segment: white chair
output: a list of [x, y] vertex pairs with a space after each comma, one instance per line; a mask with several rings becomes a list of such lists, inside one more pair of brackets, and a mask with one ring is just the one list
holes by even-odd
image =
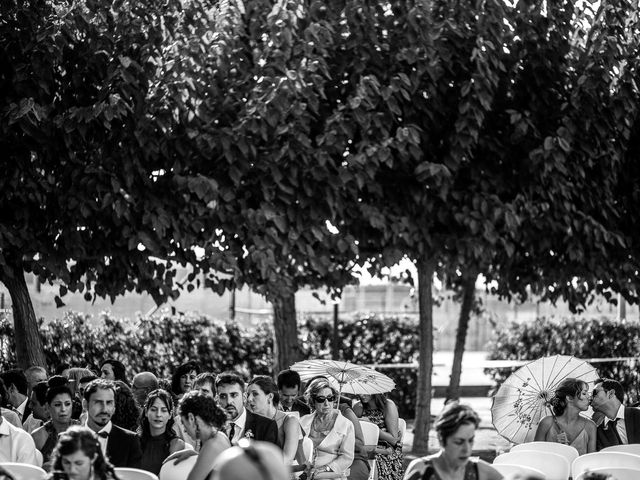
[[570, 474], [570, 465], [564, 456], [550, 452], [531, 450], [522, 450], [505, 453], [500, 455], [494, 459], [494, 464], [512, 464], [535, 468], [543, 473], [547, 480], [567, 480]]
[[159, 474], [159, 480], [183, 480], [187, 478], [197, 460], [197, 455], [192, 455], [175, 466], [173, 459], [163, 464]]
[[400, 434], [400, 442], [403, 442], [407, 427], [406, 420], [399, 418], [398, 421], [399, 428]]
[[572, 476], [575, 478], [586, 471], [595, 469], [613, 467], [613, 466], [640, 470], [640, 456], [627, 453], [613, 452], [596, 452], [578, 457], [572, 464]]
[[523, 443], [510, 448], [512, 451], [530, 450], [552, 452], [564, 456], [570, 464], [580, 455], [577, 449], [569, 445], [552, 442], [538, 441], [533, 442]]
[[546, 477], [543, 472], [535, 468], [518, 465], [510, 464], [495, 464], [495, 463], [491, 466], [500, 473], [505, 478], [509, 478], [513, 477], [517, 475], [526, 478], [533, 477], [542, 480], [546, 480]]
[[116, 474], [120, 480], [159, 480], [157, 476], [150, 472], [143, 470], [132, 468], [128, 468], [118, 467], [114, 469]]
[[40, 480], [45, 478], [48, 473], [40, 467], [28, 464], [10, 462], [0, 463], [0, 465], [13, 476], [15, 480]]
[[[363, 434], [363, 436], [365, 447], [376, 447], [378, 442], [380, 430], [378, 426], [371, 422], [361, 420], [360, 423]], [[371, 469], [370, 471], [369, 480], [374, 480], [377, 476], [376, 467], [376, 463], [374, 459], [368, 461]]]
[[612, 468], [592, 469], [587, 472], [584, 472], [573, 480], [583, 480], [587, 473], [601, 473], [613, 476], [617, 480], [636, 480], [640, 479], [640, 470], [636, 469], [625, 468], [611, 467]]
[[614, 452], [627, 453], [636, 455], [640, 455], [640, 444], [622, 444], [620, 445], [616, 445], [604, 448], [599, 452]]

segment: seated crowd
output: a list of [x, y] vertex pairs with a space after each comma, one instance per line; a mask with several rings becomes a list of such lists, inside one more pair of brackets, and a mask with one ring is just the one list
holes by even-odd
[[[189, 362], [177, 368], [169, 380], [159, 379], [153, 372], [138, 372], [130, 378], [125, 366], [117, 360], [109, 359], [100, 364], [99, 375], [86, 368], [64, 368], [52, 376], [42, 367], [10, 370], [0, 374], [0, 462], [17, 462], [43, 467], [52, 479], [97, 480], [118, 478], [115, 468], [137, 468], [159, 475], [165, 463], [179, 464], [194, 456], [187, 480], [221, 478], [290, 479], [293, 471], [298, 478], [367, 480], [374, 461], [381, 478], [400, 480], [404, 474], [398, 413], [395, 404], [382, 394], [349, 399], [339, 393], [325, 377], [316, 377], [303, 386], [298, 374], [291, 370], [282, 371], [275, 379], [262, 375], [254, 377], [247, 382], [235, 372], [201, 372], [197, 363]], [[365, 446], [360, 420], [372, 421], [380, 427], [380, 444]], [[223, 472], [249, 472], [254, 467], [269, 466], [260, 476], [224, 476]]]
[[[293, 471], [299, 479], [370, 479], [371, 465], [375, 465], [375, 479], [442, 480], [456, 479], [500, 480], [500, 469], [472, 456], [473, 441], [480, 418], [471, 408], [456, 402], [446, 405], [434, 424], [441, 448], [436, 454], [414, 460], [404, 472], [398, 412], [394, 403], [383, 395], [363, 395], [352, 399], [338, 393], [326, 377], [312, 378], [304, 387], [296, 371], [280, 371], [275, 382], [270, 376], [254, 376], [247, 384], [239, 374], [202, 372], [193, 361], [178, 367], [170, 380], [161, 380], [151, 372], [139, 372], [129, 381], [124, 364], [109, 358], [100, 367], [100, 376], [85, 368], [68, 368], [50, 377], [42, 366], [0, 373], [0, 462], [16, 462], [40, 466], [50, 473], [51, 479], [98, 480], [117, 480], [116, 467], [143, 469], [158, 475], [166, 463], [178, 464], [192, 457], [186, 480], [245, 478], [273, 480], [290, 479]], [[552, 414], [538, 423], [535, 441], [562, 443], [574, 447], [578, 456], [591, 453], [612, 445], [640, 443], [640, 409], [623, 406], [624, 390], [615, 380], [598, 380], [590, 393], [588, 383], [569, 377], [559, 384], [551, 401]], [[362, 425], [363, 419], [379, 427], [378, 445], [366, 445]], [[581, 415], [590, 406], [595, 410], [593, 420]], [[261, 475], [248, 473], [257, 469]]]

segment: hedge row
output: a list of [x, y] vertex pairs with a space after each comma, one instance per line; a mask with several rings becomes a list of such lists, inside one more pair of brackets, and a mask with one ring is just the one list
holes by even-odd
[[[151, 371], [167, 378], [178, 365], [188, 360], [197, 360], [205, 370], [215, 372], [234, 369], [247, 377], [257, 374], [273, 374], [272, 328], [269, 320], [255, 328], [247, 329], [236, 323], [224, 323], [201, 316], [163, 314], [153, 318], [140, 318], [134, 321], [113, 319], [107, 313], [96, 319], [77, 313], [68, 313], [61, 319], [39, 325], [48, 365], [51, 370], [64, 363], [76, 366], [97, 366], [106, 358], [115, 358], [128, 365], [130, 372]], [[341, 359], [361, 364], [378, 363], [405, 363], [417, 360], [418, 350], [415, 319], [364, 315], [352, 321], [342, 321], [339, 325], [341, 344]], [[332, 322], [321, 318], [307, 318], [300, 327], [299, 333], [305, 358], [331, 358]], [[390, 395], [398, 405], [401, 416], [413, 417], [417, 372], [413, 369], [394, 369], [383, 372], [395, 379], [397, 389]], [[7, 318], [0, 318], [0, 370], [15, 365], [15, 349], [12, 322]]]
[[[620, 321], [604, 318], [599, 319], [565, 318], [558, 320], [542, 318], [534, 322], [524, 323], [512, 323], [497, 331], [493, 341], [490, 346], [490, 359], [501, 360], [534, 360], [541, 357], [559, 354], [568, 355], [586, 359], [595, 358], [637, 357], [640, 350], [640, 322]], [[593, 363], [601, 378], [611, 378], [620, 381], [626, 390], [629, 404], [640, 400], [640, 373], [637, 368], [636, 360]], [[497, 387], [514, 369], [487, 369]]]

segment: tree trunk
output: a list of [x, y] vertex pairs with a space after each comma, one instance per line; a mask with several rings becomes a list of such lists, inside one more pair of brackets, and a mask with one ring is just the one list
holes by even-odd
[[34, 365], [47, 367], [42, 343], [35, 314], [25, 279], [21, 264], [12, 266], [13, 274], [5, 272], [0, 273], [0, 279], [10, 293], [12, 303], [16, 349], [18, 367], [24, 369]]
[[290, 294], [279, 298], [273, 301], [274, 317], [274, 373], [288, 368], [300, 359], [300, 349], [299, 345], [295, 303], [295, 293]]
[[475, 284], [477, 275], [471, 274], [464, 280], [462, 301], [454, 350], [454, 355], [449, 385], [447, 389], [445, 402], [451, 400], [457, 400], [460, 396], [460, 382], [462, 363], [471, 311], [475, 295]]
[[419, 365], [417, 383], [417, 391], [416, 414], [414, 433], [413, 454], [424, 455], [428, 453], [428, 446], [430, 423], [430, 410], [432, 381], [433, 359], [433, 305], [432, 286], [435, 263], [434, 259], [419, 259], [417, 263], [418, 279], [419, 311]]

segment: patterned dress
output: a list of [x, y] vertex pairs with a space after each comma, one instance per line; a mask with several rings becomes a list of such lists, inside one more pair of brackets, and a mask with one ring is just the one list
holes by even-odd
[[[420, 463], [416, 464], [412, 467], [412, 473], [406, 480], [440, 480], [440, 477], [437, 473], [430, 458], [423, 458]], [[477, 462], [469, 460], [465, 466], [464, 480], [478, 480], [479, 476]]]
[[[381, 480], [402, 480], [404, 472], [403, 465], [402, 445], [397, 445], [392, 454], [376, 454], [375, 458], [378, 471], [378, 478]], [[382, 430], [387, 431], [384, 419], [383, 412], [379, 409], [364, 409], [363, 416], [368, 417], [369, 421], [377, 425]]]

